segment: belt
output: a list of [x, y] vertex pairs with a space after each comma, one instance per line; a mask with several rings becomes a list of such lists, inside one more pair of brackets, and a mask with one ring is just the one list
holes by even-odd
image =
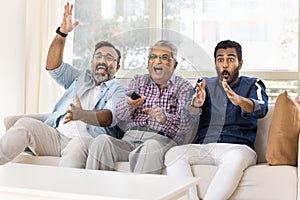
[[172, 137], [166, 133], [163, 133], [165, 132], [155, 130], [148, 127], [140, 126], [142, 127], [135, 126], [137, 127], [133, 127], [128, 130], [135, 130], [139, 131], [152, 132], [158, 133], [158, 134], [166, 137], [173, 140], [173, 137]]

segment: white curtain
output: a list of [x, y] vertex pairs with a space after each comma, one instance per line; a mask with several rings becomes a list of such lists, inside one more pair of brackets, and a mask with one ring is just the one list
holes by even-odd
[[[1, 70], [0, 77], [0, 90], [1, 94], [0, 103], [0, 116], [1, 122], [8, 115], [19, 113], [22, 113], [24, 110], [24, 92], [25, 94], [24, 83], [25, 80], [24, 75], [24, 69], [25, 57], [24, 53], [25, 45], [25, 38], [24, 34], [25, 28], [25, 1], [15, 0], [11, 0], [9, 1], [0, 1], [0, 23], [2, 28], [0, 32], [0, 66]], [[4, 127], [3, 123], [0, 123], [0, 134], [4, 133]]]
[[55, 103], [59, 98], [63, 91], [62, 87], [55, 83], [51, 78], [45, 68], [48, 49], [56, 33], [55, 32], [56, 28], [60, 25], [63, 15], [63, 6], [64, 2], [55, 0], [26, 0], [26, 17], [25, 61], [25, 92], [24, 113], [49, 112], [51, 111]]

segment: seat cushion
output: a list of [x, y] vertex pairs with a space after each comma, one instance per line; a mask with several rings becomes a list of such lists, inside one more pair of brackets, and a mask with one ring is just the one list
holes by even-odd
[[34, 156], [30, 154], [23, 152], [25, 153], [22, 153], [11, 162], [16, 163], [33, 164], [40, 165], [57, 166], [59, 164], [60, 158], [61, 157], [49, 156]]
[[[297, 168], [292, 166], [285, 165], [277, 166], [270, 166], [266, 163], [253, 166], [246, 169], [238, 187], [230, 199], [232, 200], [249, 199], [261, 199], [259, 200], [268, 199], [272, 200], [287, 199], [296, 199], [297, 193]], [[191, 167], [195, 177], [201, 177], [200, 184], [198, 187], [198, 194], [200, 198], [203, 198], [207, 190], [210, 183], [218, 168], [217, 166], [205, 165], [195, 165]]]
[[297, 198], [297, 168], [292, 166], [285, 165], [275, 166], [270, 166], [266, 164], [260, 164], [248, 168], [245, 172], [243, 177], [238, 187], [230, 199], [232, 200], [247, 199], [272, 200], [295, 199]]

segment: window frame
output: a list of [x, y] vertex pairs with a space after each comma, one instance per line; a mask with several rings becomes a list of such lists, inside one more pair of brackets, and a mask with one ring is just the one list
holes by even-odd
[[[297, 80], [297, 95], [300, 96], [300, 64], [299, 66], [300, 60], [300, 36], [299, 32], [300, 28], [300, 21], [298, 19], [298, 70], [294, 72], [286, 71], [261, 71], [241, 70], [240, 72], [242, 75], [255, 77], [259, 77], [264, 80], [273, 80], [280, 81]], [[149, 11], [149, 23], [150, 27], [156, 27], [162, 29], [163, 27], [163, 0], [151, 0]], [[191, 73], [191, 71], [176, 70], [176, 74], [184, 77], [190, 80], [197, 80], [198, 76], [198, 73]], [[130, 70], [123, 69], [117, 72], [117, 79], [132, 79], [131, 75]], [[154, 35], [150, 35], [149, 42], [151, 44], [162, 38], [162, 33]], [[204, 76], [216, 76], [215, 71], [209, 71], [205, 72], [201, 71]], [[145, 70], [135, 70], [135, 74], [142, 74], [146, 72], [146, 68]], [[68, 45], [69, 47], [67, 51], [69, 52], [72, 51], [73, 45]], [[300, 3], [299, 2], [298, 11], [298, 18], [300, 19]]]

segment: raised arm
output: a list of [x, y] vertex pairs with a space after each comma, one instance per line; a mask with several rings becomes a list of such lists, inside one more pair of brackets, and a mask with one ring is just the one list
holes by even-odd
[[65, 45], [66, 37], [67, 34], [71, 31], [78, 25], [78, 20], [73, 23], [72, 19], [73, 5], [68, 3], [64, 6], [64, 12], [63, 21], [60, 28], [57, 29], [57, 34], [52, 42], [48, 52], [46, 64], [46, 68], [47, 70], [51, 70], [55, 69], [61, 65], [63, 58], [63, 53]]

